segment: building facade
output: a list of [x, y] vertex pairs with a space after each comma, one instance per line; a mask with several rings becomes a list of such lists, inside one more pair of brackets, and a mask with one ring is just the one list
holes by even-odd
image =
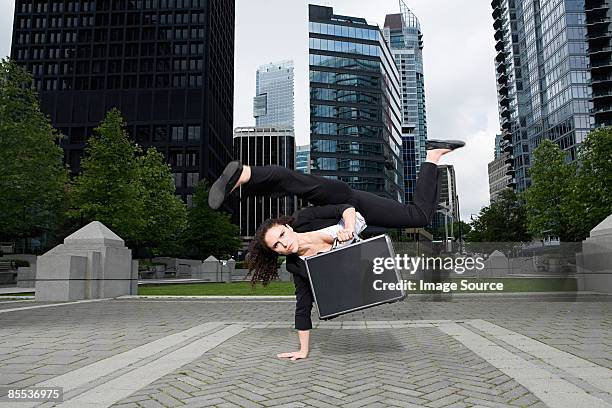
[[491, 4], [493, 9], [496, 54], [495, 61], [501, 130], [504, 143], [501, 149], [509, 153], [511, 184], [518, 191], [524, 191], [531, 183], [527, 172], [532, 163], [532, 151], [545, 139], [551, 140], [567, 153], [567, 161], [576, 160], [576, 148], [590, 130], [591, 92], [587, 48], [584, 4], [583, 0], [555, 0], [544, 2], [533, 0], [493, 0]]
[[450, 165], [438, 165], [440, 175], [438, 187], [440, 191], [438, 209], [432, 220], [431, 227], [435, 236], [440, 237], [440, 232], [444, 231], [448, 234], [447, 237], [453, 237], [453, 223], [460, 220], [459, 209], [459, 201], [456, 186], [456, 180], [454, 166]]
[[330, 7], [309, 5], [309, 32], [311, 173], [345, 181], [353, 188], [367, 191], [399, 201], [404, 201], [401, 125], [401, 108], [399, 84], [399, 75], [389, 48], [378, 26], [368, 24], [364, 18], [336, 15]]
[[490, 201], [492, 202], [496, 200], [500, 192], [509, 188], [508, 183], [511, 177], [507, 174], [510, 166], [509, 161], [510, 163], [509, 155], [506, 151], [501, 154], [492, 161], [488, 163], [488, 175], [489, 183]]
[[424, 162], [426, 157], [427, 125], [426, 116], [423, 59], [423, 44], [421, 28], [417, 17], [408, 8], [402, 0], [400, 0], [400, 13], [386, 15], [383, 31], [386, 41], [390, 46], [400, 77], [400, 84], [402, 107], [402, 124], [401, 124], [404, 183], [405, 202], [412, 202], [417, 177], [420, 164]]
[[[257, 127], [239, 127], [234, 130], [234, 156], [244, 164], [252, 166], [278, 165], [292, 169], [294, 168], [295, 142], [294, 132], [292, 128]], [[277, 197], [267, 196], [261, 196], [241, 197], [241, 190], [239, 194], [239, 202], [235, 203], [234, 208], [238, 211], [234, 212], [232, 221], [240, 227], [240, 235], [247, 240], [252, 239], [257, 229], [266, 219], [283, 215], [291, 215], [296, 209], [296, 201], [294, 196]]]
[[253, 102], [253, 114], [256, 120], [256, 126], [275, 126], [289, 128], [294, 128], [294, 66], [293, 61], [288, 60], [275, 63], [266, 64], [259, 67], [256, 72], [256, 95]]
[[296, 146], [295, 159], [295, 170], [303, 173], [310, 174], [310, 145], [303, 145], [301, 146]]
[[612, 23], [612, 12], [609, 1], [601, 0], [585, 0], [585, 13], [588, 41], [588, 50], [590, 61], [590, 65], [593, 108], [591, 112], [594, 126], [599, 127], [612, 125], [612, 33], [610, 24]]
[[127, 132], [143, 147], [153, 146], [163, 153], [173, 169], [178, 194], [189, 201], [195, 185], [203, 177], [213, 182], [232, 158], [234, 14], [234, 0], [165, 0], [125, 1], [52, 0], [46, 1], [16, 0], [11, 57], [33, 74], [34, 83], [39, 92], [42, 111], [50, 116], [53, 125], [66, 136], [61, 143], [65, 153], [65, 160], [73, 173], [78, 173], [85, 143], [110, 108], [119, 108], [127, 125]]
[[510, 183], [512, 178], [512, 173], [510, 170], [510, 166], [512, 161], [509, 157], [509, 153], [501, 148], [504, 141], [501, 134], [496, 134], [495, 141], [494, 156], [494, 160], [488, 163], [488, 175], [489, 183], [490, 201], [494, 201], [502, 190], [506, 189], [511, 187]]

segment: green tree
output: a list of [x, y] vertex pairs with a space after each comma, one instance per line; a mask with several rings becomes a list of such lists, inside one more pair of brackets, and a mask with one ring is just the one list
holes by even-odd
[[14, 239], [40, 236], [46, 233], [55, 231], [62, 222], [62, 205], [65, 200], [65, 190], [68, 177], [66, 167], [62, 164], [63, 152], [57, 143], [60, 135], [51, 125], [49, 119], [40, 110], [37, 92], [33, 89], [31, 75], [13, 61], [3, 58], [0, 64], [0, 238], [5, 239]]
[[523, 200], [512, 189], [508, 189], [501, 192], [495, 201], [481, 209], [478, 216], [469, 225], [471, 229], [466, 235], [466, 241], [477, 242], [524, 242], [530, 240], [530, 236], [527, 231], [525, 205]]
[[94, 135], [88, 139], [85, 155], [81, 162], [82, 173], [76, 179], [71, 193], [72, 199], [71, 215], [84, 224], [94, 220], [100, 221], [120, 236], [131, 246], [137, 245], [146, 226], [145, 211], [146, 204], [142, 198], [144, 194], [142, 184], [138, 182], [140, 174], [136, 157], [142, 151], [128, 136], [124, 128], [125, 124], [118, 109], [113, 109], [107, 113], [106, 117], [94, 131]]
[[556, 236], [565, 241], [572, 240], [567, 213], [564, 208], [568, 206], [576, 181], [576, 168], [575, 163], [566, 163], [566, 153], [550, 140], [544, 140], [533, 152], [533, 163], [529, 171], [531, 179], [531, 185], [524, 193], [526, 203], [528, 232], [534, 236], [543, 237], [549, 235]]
[[578, 147], [578, 169], [577, 174], [571, 186], [571, 192], [562, 209], [563, 217], [568, 221], [568, 237], [574, 241], [584, 240], [588, 236], [591, 229], [612, 213], [612, 128], [608, 127], [592, 131]]
[[470, 233], [471, 229], [471, 225], [462, 221], [456, 221], [453, 223], [453, 227], [454, 239], [458, 240], [461, 234], [465, 240], [466, 235]]
[[230, 215], [212, 210], [208, 205], [208, 194], [209, 188], [206, 181], [202, 180], [197, 184], [193, 197], [193, 205], [188, 211], [188, 225], [184, 235], [184, 242], [186, 247], [189, 248], [190, 254], [200, 259], [204, 259], [209, 256], [212, 255], [219, 259], [232, 255], [236, 250], [240, 248], [241, 242], [238, 237], [239, 233], [239, 228], [230, 222]]
[[143, 230], [139, 233], [138, 243], [148, 249], [151, 255], [158, 255], [166, 251], [172, 251], [181, 234], [186, 227], [187, 213], [185, 204], [175, 195], [175, 186], [170, 166], [164, 160], [164, 156], [154, 148], [149, 148], [144, 155], [138, 158], [138, 178], [142, 192], [141, 200], [144, 204], [143, 212], [144, 220]]

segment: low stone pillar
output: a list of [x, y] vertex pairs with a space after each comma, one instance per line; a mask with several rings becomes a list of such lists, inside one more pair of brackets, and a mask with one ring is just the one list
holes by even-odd
[[484, 262], [484, 268], [478, 274], [480, 278], [484, 277], [488, 278], [497, 277], [504, 277], [508, 275], [508, 260], [506, 256], [499, 250], [494, 250], [488, 257]]
[[132, 260], [131, 278], [130, 287], [130, 295], [138, 295], [138, 281], [139, 273], [138, 275], [139, 269], [139, 261], [137, 260]]
[[281, 265], [278, 271], [279, 279], [279, 280], [284, 282], [288, 282], [292, 280], [292, 274], [288, 272], [286, 265], [286, 259]]
[[226, 263], [225, 267], [224, 267], [226, 271], [225, 280], [226, 283], [232, 283], [233, 276], [235, 271], [235, 267], [236, 261], [232, 258], [230, 258]]
[[594, 291], [612, 294], [612, 214], [605, 219], [591, 230], [588, 238], [582, 241], [582, 251], [576, 255], [576, 274], [578, 290], [583, 291]]
[[200, 279], [207, 281], [211, 281], [215, 282], [219, 280], [219, 276], [220, 263], [215, 257], [211, 255], [202, 262], [201, 268]]
[[130, 249], [126, 248], [122, 239], [100, 222], [94, 221], [64, 239], [64, 243], [55, 247], [43, 255], [37, 258], [36, 283], [36, 301], [62, 301], [86, 299], [109, 298], [130, 294], [134, 291], [133, 282], [137, 284], [138, 278], [137, 267], [134, 272]]

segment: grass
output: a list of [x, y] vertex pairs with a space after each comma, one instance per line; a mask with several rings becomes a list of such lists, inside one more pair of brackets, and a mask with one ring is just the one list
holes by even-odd
[[[257, 295], [295, 295], [295, 288], [293, 282], [271, 282], [269, 286], [264, 288], [259, 283], [253, 291], [248, 282], [237, 282], [233, 283], [209, 283], [175, 284], [139, 285], [139, 295], [156, 295], [191, 296], [216, 295], [227, 296], [238, 295], [242, 296]], [[463, 278], [471, 282], [501, 282], [505, 285], [503, 292], [507, 293], [518, 292], [543, 292], [566, 291], [576, 291], [576, 279], [548, 278], [497, 278], [483, 279]], [[408, 293], [433, 293], [430, 291], [412, 291]], [[450, 281], [459, 283], [462, 279], [453, 277]], [[490, 291], [482, 292], [478, 293], [500, 293], [500, 291]], [[471, 291], [461, 291], [456, 292], [469, 293]]]
[[248, 282], [235, 282], [233, 283], [199, 283], [169, 284], [139, 285], [139, 295], [163, 295], [186, 296], [220, 295], [247, 296], [286, 295], [295, 295], [295, 287], [293, 282], [271, 282], [267, 287], [263, 287], [259, 282], [253, 290]]

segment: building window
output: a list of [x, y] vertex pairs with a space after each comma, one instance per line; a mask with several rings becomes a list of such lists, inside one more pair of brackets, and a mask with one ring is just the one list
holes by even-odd
[[187, 82], [187, 78], [186, 75], [174, 75], [173, 78], [173, 86], [176, 87], [185, 87]]
[[177, 188], [182, 188], [183, 186], [183, 182], [182, 184], [183, 178], [182, 179], [183, 173], [173, 173], [174, 181], [176, 189]]
[[189, 86], [192, 87], [201, 87], [202, 85], [202, 76], [200, 75], [189, 75]]
[[160, 142], [167, 141], [167, 130], [166, 126], [155, 126], [154, 128], [153, 141], [156, 142]]
[[184, 158], [184, 154], [180, 152], [171, 152], [170, 155], [170, 165], [174, 167], [183, 167], [184, 163], [183, 158]]
[[197, 152], [189, 152], [185, 154], [185, 166], [190, 167], [197, 167], [199, 164], [199, 153]]
[[199, 173], [197, 172], [188, 172], [187, 175], [187, 181], [186, 186], [189, 187], [193, 187], [197, 185], [199, 178]]
[[184, 128], [181, 126], [172, 126], [171, 129], [171, 141], [184, 141]]
[[188, 126], [187, 129], [187, 140], [190, 141], [199, 141], [200, 139], [200, 126]]

